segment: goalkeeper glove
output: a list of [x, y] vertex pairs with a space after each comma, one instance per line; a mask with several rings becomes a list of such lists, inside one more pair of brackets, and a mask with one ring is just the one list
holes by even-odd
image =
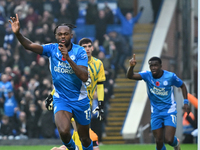
[[45, 103], [47, 110], [53, 110], [53, 96], [51, 94], [45, 99]]
[[104, 106], [104, 101], [98, 101], [98, 106], [94, 109], [92, 113], [95, 114], [97, 113], [97, 118], [101, 121], [105, 120], [104, 119], [104, 108], [103, 110]]

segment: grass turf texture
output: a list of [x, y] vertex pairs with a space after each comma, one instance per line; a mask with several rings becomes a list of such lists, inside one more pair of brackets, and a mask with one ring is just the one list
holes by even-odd
[[[155, 150], [155, 144], [147, 144], [143, 145], [145, 144], [140, 145], [136, 144], [126, 144], [122, 145], [100, 145], [100, 150]], [[56, 145], [48, 146], [38, 146], [32, 145], [34, 146], [0, 146], [0, 150], [49, 150]], [[197, 150], [197, 144], [181, 144], [181, 150]], [[174, 150], [173, 148], [167, 145], [166, 146], [167, 150]]]

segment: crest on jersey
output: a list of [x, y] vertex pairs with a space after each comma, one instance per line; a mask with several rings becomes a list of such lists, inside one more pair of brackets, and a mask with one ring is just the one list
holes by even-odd
[[75, 55], [72, 55], [70, 56], [71, 60], [75, 60]]
[[168, 85], [168, 81], [165, 81], [164, 80], [163, 85], [167, 86], [165, 85]]

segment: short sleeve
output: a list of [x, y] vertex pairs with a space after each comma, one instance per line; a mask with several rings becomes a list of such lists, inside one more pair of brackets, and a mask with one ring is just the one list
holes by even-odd
[[172, 78], [172, 85], [177, 86], [175, 87], [179, 87], [182, 86], [183, 82], [181, 79], [177, 77], [177, 75], [173, 73]]
[[78, 65], [80, 65], [88, 67], [88, 57], [85, 50], [83, 49], [85, 48], [80, 48], [79, 51], [78, 55], [77, 59], [78, 57], [77, 64]]
[[141, 71], [143, 72], [139, 72], [139, 73], [144, 81], [147, 81], [147, 79], [149, 72], [147, 71]]
[[52, 53], [53, 46], [55, 46], [55, 44], [46, 44], [42, 45], [43, 47], [43, 51], [42, 55], [49, 57], [51, 56], [51, 51]]

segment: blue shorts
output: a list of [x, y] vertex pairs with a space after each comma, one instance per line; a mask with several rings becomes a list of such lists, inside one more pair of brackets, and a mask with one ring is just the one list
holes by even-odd
[[[75, 120], [76, 121], [80, 124], [82, 125], [86, 125], [90, 124], [91, 118], [91, 110], [89, 101], [87, 100], [88, 98], [81, 100], [82, 102], [79, 101], [79, 102], [77, 105], [76, 102], [70, 102], [62, 98], [58, 98], [54, 96], [53, 98], [54, 114], [58, 113], [57, 112], [62, 110], [65, 111], [72, 113]], [[85, 101], [85, 104], [84, 102]]]
[[176, 113], [169, 113], [171, 114], [161, 115], [151, 115], [151, 130], [155, 130], [161, 128], [165, 126], [171, 126], [176, 128], [177, 122], [177, 117]]

